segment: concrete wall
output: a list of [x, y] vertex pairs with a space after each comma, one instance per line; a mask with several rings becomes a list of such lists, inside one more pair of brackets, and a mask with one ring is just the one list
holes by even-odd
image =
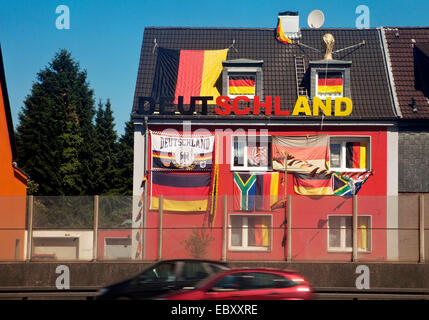
[[[429, 264], [375, 263], [310, 263], [258, 262], [257, 264], [248, 262], [229, 264], [233, 267], [271, 267], [298, 270], [316, 287], [330, 287], [355, 288], [355, 280], [360, 275], [356, 273], [356, 267], [362, 264], [368, 266], [370, 273], [370, 289], [384, 288], [421, 289], [429, 289]], [[32, 262], [30, 263], [0, 263], [0, 290], [11, 289], [49, 289], [56, 290], [55, 283], [57, 277], [56, 268], [60, 265], [68, 265], [70, 272], [70, 290], [96, 289], [128, 278], [140, 272], [153, 263], [96, 263], [73, 262], [63, 263]]]

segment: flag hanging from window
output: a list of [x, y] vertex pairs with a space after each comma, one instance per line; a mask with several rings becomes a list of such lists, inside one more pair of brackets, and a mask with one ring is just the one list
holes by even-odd
[[229, 94], [232, 95], [255, 95], [255, 76], [253, 75], [230, 75], [228, 81]]
[[259, 173], [244, 173], [234, 172], [234, 210], [247, 211], [271, 211], [271, 206], [278, 201], [279, 176], [279, 172]]
[[269, 221], [270, 217], [260, 216], [256, 216], [252, 219], [254, 219], [254, 230], [255, 246], [263, 246], [265, 247], [269, 246]]
[[188, 212], [205, 212], [207, 209], [211, 176], [211, 172], [200, 172], [202, 173], [190, 172], [183, 173], [152, 171], [151, 188], [151, 199], [150, 210], [159, 210], [159, 197], [163, 195], [163, 210], [167, 211]]
[[343, 77], [341, 72], [319, 72], [318, 75], [318, 84], [317, 91], [319, 95], [328, 94], [342, 94], [343, 92]]
[[285, 153], [287, 154], [287, 172], [313, 174], [319, 174], [327, 172], [329, 160], [329, 139], [328, 135], [310, 135], [308, 136], [273, 136], [272, 140], [273, 148], [272, 147], [273, 169], [280, 171], [284, 171], [285, 167], [284, 163]]
[[174, 103], [177, 104], [179, 96], [184, 96], [183, 104], [190, 104], [190, 96], [213, 96], [213, 101], [208, 103], [214, 104], [217, 97], [221, 95], [221, 89], [219, 85], [222, 68], [222, 61], [226, 60], [228, 49], [216, 50], [177, 50], [158, 47], [157, 57], [151, 97], [156, 101], [159, 101], [161, 97], [174, 97]]
[[346, 167], [348, 168], [365, 169], [367, 168], [367, 142], [347, 142], [346, 145]]

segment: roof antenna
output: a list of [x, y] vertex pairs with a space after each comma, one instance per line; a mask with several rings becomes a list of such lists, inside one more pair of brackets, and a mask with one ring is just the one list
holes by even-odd
[[235, 40], [234, 38], [232, 44], [228, 47], [228, 51], [230, 48], [234, 48], [234, 49], [238, 54], [238, 50], [235, 48], [234, 43], [235, 45]]
[[158, 46], [158, 45], [156, 37], [154, 40], [154, 44], [152, 52], [154, 55], [155, 50]]

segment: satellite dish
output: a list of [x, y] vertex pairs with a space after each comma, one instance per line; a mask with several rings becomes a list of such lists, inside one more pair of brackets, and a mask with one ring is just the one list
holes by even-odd
[[323, 12], [320, 10], [313, 10], [309, 15], [307, 20], [309, 28], [319, 28], [322, 26], [323, 26], [325, 18]]

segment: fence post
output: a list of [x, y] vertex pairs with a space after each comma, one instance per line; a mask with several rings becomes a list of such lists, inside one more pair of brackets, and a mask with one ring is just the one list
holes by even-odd
[[32, 244], [33, 226], [33, 222], [34, 204], [34, 200], [33, 195], [29, 195], [28, 200], [29, 211], [28, 212], [28, 224], [27, 243], [27, 261], [30, 261], [32, 257]]
[[158, 210], [159, 216], [158, 236], [158, 260], [162, 260], [162, 248], [163, 234], [162, 236], [163, 230], [163, 197], [161, 194], [159, 197], [159, 212]]
[[226, 261], [227, 260], [226, 256], [227, 250], [227, 195], [224, 195], [223, 198], [223, 228], [222, 247], [222, 261]]
[[358, 214], [357, 197], [355, 194], [352, 199], [353, 214], [352, 219], [352, 242], [353, 240], [352, 249], [352, 261], [357, 263], [358, 259]]
[[94, 198], [94, 202], [93, 221], [93, 259], [94, 263], [97, 259], [98, 255], [98, 232], [99, 204], [99, 196], [95, 194]]
[[424, 195], [420, 193], [419, 198], [419, 262], [424, 264], [425, 260], [425, 249], [424, 224]]
[[292, 210], [291, 199], [292, 199], [291, 195], [287, 195], [286, 207], [287, 207], [287, 255], [287, 261], [292, 261], [292, 233], [291, 235], [292, 227], [291, 228], [292, 221]]

